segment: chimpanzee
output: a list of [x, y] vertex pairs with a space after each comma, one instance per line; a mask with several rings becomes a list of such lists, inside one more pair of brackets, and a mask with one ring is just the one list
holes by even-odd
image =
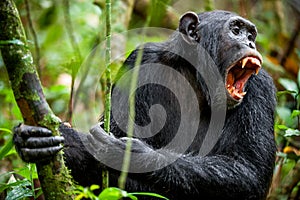
[[[263, 58], [256, 49], [255, 42], [257, 31], [253, 23], [233, 13], [225, 11], [214, 11], [198, 14], [188, 12], [181, 16], [178, 29], [167, 41], [160, 43], [148, 43], [139, 47], [130, 54], [117, 76], [112, 97], [111, 133], [107, 134], [102, 128], [101, 122], [91, 129], [89, 134], [83, 134], [62, 124], [60, 128], [61, 136], [53, 137], [48, 129], [23, 125], [14, 128], [14, 140], [17, 150], [24, 161], [38, 163], [50, 158], [63, 148], [60, 143], [64, 142], [65, 161], [76, 181], [82, 185], [101, 184], [101, 171], [104, 167], [110, 171], [110, 186], [117, 186], [126, 143], [130, 139], [126, 136], [128, 117], [127, 101], [124, 96], [129, 96], [130, 81], [138, 56], [142, 55], [135, 98], [134, 136], [131, 149], [131, 163], [125, 189], [129, 191], [145, 191], [158, 193], [172, 199], [211, 199], [227, 199], [234, 200], [265, 199], [270, 185], [274, 164], [276, 147], [273, 134], [274, 112], [276, 102], [274, 85], [271, 78], [261, 66]], [[129, 72], [129, 78], [122, 79]], [[213, 142], [206, 146], [206, 142]]]

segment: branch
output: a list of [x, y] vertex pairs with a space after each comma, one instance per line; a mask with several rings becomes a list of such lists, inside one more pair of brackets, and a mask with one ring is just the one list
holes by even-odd
[[[22, 24], [20, 20], [19, 15], [13, 0], [2, 0], [0, 4], [0, 17], [1, 21], [0, 26], [0, 48], [3, 60], [5, 64], [14, 94], [17, 103], [21, 111], [25, 124], [37, 126], [36, 125], [47, 127], [52, 130], [54, 135], [58, 135], [58, 127], [61, 120], [55, 116], [47, 103], [42, 90], [41, 84], [34, 66], [32, 55], [28, 48], [27, 41]], [[53, 199], [71, 199], [70, 194], [73, 184], [68, 171], [64, 165], [62, 154], [60, 152], [48, 165], [37, 165], [39, 177], [46, 200]]]

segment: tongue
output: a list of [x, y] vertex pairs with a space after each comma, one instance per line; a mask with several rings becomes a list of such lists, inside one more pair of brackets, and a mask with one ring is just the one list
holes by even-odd
[[240, 92], [243, 92], [243, 87], [246, 82], [248, 79], [252, 74], [248, 69], [247, 72], [243, 73], [245, 74], [237, 80], [236, 81], [234, 85], [236, 89]]

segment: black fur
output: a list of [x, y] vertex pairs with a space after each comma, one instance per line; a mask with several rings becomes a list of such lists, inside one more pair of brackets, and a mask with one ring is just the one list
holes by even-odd
[[[247, 93], [241, 101], [234, 100], [227, 94], [219, 97], [227, 100], [227, 112], [221, 135], [213, 149], [206, 156], [200, 156], [199, 151], [211, 120], [213, 101], [208, 93], [208, 87], [201, 74], [196, 71], [192, 64], [178, 55], [183, 55], [189, 58], [203, 58], [198, 47], [194, 43], [198, 43], [211, 55], [225, 83], [227, 69], [232, 63], [250, 52], [256, 52], [254, 41], [256, 34], [236, 37], [232, 32], [228, 22], [235, 18], [244, 20], [248, 31], [256, 31], [252, 23], [232, 13], [223, 11], [215, 11], [201, 14], [195, 17], [194, 13], [189, 13], [181, 19], [180, 30], [185, 36], [177, 32], [168, 41], [161, 43], [148, 43], [143, 48], [142, 64], [151, 63], [159, 63], [171, 67], [179, 72], [184, 76], [195, 91], [200, 112], [200, 121], [192, 122], [200, 124], [196, 136], [191, 141], [191, 146], [184, 152], [167, 148], [159, 152], [155, 151], [166, 146], [175, 136], [178, 130], [182, 115], [179, 102], [170, 89], [156, 84], [148, 84], [139, 88], [136, 93], [136, 114], [135, 123], [141, 127], [156, 122], [148, 113], [151, 106], [159, 104], [164, 107], [166, 114], [166, 121], [159, 133], [151, 137], [133, 140], [132, 152], [142, 153], [140, 157], [133, 157], [132, 161], [137, 169], [141, 169], [156, 166], [164, 166], [160, 169], [143, 173], [130, 173], [126, 185], [126, 191], [141, 191], [156, 192], [169, 198], [181, 200], [186, 199], [235, 199], [240, 200], [265, 199], [270, 185], [273, 170], [276, 150], [273, 133], [274, 114], [275, 106], [275, 88], [271, 78], [262, 68], [258, 75], [252, 75], [245, 86]], [[62, 125], [60, 130], [65, 140], [65, 150], [66, 164], [71, 170], [76, 181], [83, 185], [101, 184], [101, 169], [106, 168], [110, 169], [110, 180], [111, 186], [117, 186], [117, 182], [120, 172], [112, 167], [106, 167], [91, 155], [88, 147], [82, 142], [90, 142], [91, 136], [79, 134], [76, 130]], [[122, 159], [126, 138], [125, 130], [121, 130], [120, 124], [112, 115], [111, 124], [111, 131], [116, 137], [105, 134], [100, 128], [92, 133], [97, 142], [99, 152], [106, 158], [118, 165], [119, 159]], [[189, 102], [189, 97], [178, 81], [166, 73], [162, 77], [175, 85], [181, 95]], [[119, 75], [120, 79], [126, 70], [133, 68], [137, 55], [137, 49], [127, 59]], [[179, 156], [178, 160], [164, 167], [168, 159], [175, 156]], [[127, 113], [120, 112], [119, 116], [124, 117], [123, 123], [127, 123]], [[23, 152], [21, 142], [15, 139], [19, 152]], [[188, 131], [180, 141], [190, 140]], [[122, 104], [121, 99], [113, 99], [113, 105], [118, 103]], [[188, 105], [186, 109], [192, 111], [196, 105]], [[152, 199], [144, 197], [138, 199]], [[212, 80], [216, 77], [208, 77]], [[201, 64], [201, 60], [196, 61]]]

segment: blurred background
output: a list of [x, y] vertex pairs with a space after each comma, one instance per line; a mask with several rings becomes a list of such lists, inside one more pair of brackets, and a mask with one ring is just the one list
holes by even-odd
[[[276, 112], [275, 136], [278, 147], [277, 158], [269, 199], [285, 200], [290, 199], [300, 199], [300, 133], [299, 129], [300, 121], [300, 99], [299, 95], [300, 81], [299, 67], [300, 51], [300, 0], [294, 0], [164, 0], [113, 0], [112, 5], [112, 29], [114, 36], [112, 42], [114, 56], [119, 58], [112, 65], [114, 74], [126, 57], [140, 42], [139, 31], [135, 31], [131, 34], [124, 34], [129, 30], [137, 30], [143, 27], [159, 27], [176, 30], [179, 17], [185, 12], [190, 10], [198, 13], [218, 9], [235, 12], [256, 24], [258, 30], [257, 47], [264, 59], [263, 67], [271, 74], [278, 89], [278, 104]], [[55, 114], [63, 120], [72, 122], [73, 112], [69, 105], [71, 93], [74, 87], [74, 83], [79, 67], [90, 57], [92, 50], [105, 40], [105, 0], [15, 0], [20, 14], [35, 62], [46, 96], [47, 100]], [[9, 84], [8, 77], [5, 67], [0, 56], [0, 148], [5, 146], [12, 136], [11, 131], [12, 127], [23, 121], [21, 115], [16, 104]], [[10, 176], [9, 172], [16, 170], [24, 177], [29, 176], [24, 171], [28, 170], [28, 166], [21, 162], [13, 148], [7, 153], [0, 155], [0, 192], [4, 191]], [[147, 33], [141, 40], [145, 41], [164, 41], [170, 33], [169, 32]], [[79, 109], [87, 110], [90, 105], [83, 103]], [[100, 86], [99, 99], [104, 96]], [[100, 80], [100, 85], [104, 84], [104, 76]], [[89, 117], [81, 113], [81, 117], [88, 119]], [[99, 109], [103, 111], [103, 100]]]

